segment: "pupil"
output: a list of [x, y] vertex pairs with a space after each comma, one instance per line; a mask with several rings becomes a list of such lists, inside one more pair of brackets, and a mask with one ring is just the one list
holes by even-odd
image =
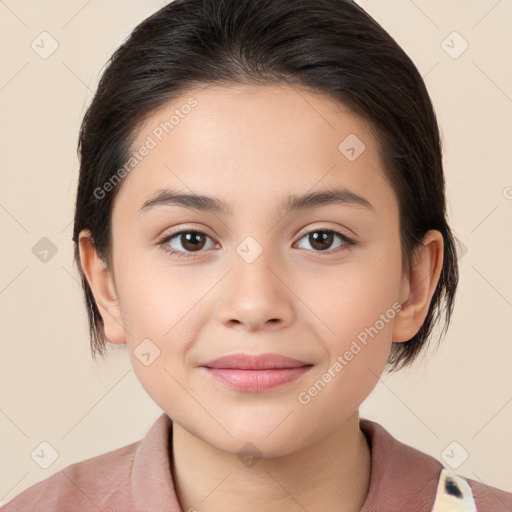
[[[193, 250], [199, 248], [197, 247], [201, 248], [200, 245], [203, 241], [201, 240], [202, 234], [195, 232], [187, 232], [185, 235], [185, 242], [182, 242], [182, 245], [188, 250]], [[186, 244], [190, 244], [189, 248]]]
[[[333, 233], [328, 231], [317, 231], [309, 235], [313, 238], [313, 242], [311, 243], [312, 247], [322, 250], [331, 245], [332, 241]], [[327, 242], [327, 244], [324, 243]]]

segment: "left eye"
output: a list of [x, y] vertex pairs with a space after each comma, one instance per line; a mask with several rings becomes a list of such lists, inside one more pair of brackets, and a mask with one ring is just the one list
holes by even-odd
[[329, 251], [332, 252], [337, 252], [341, 250], [345, 250], [348, 246], [353, 245], [355, 242], [351, 239], [342, 233], [331, 229], [315, 229], [305, 234], [300, 240], [307, 238], [309, 244], [314, 248], [319, 249], [320, 252], [325, 252], [328, 247], [332, 244], [335, 237], [337, 237], [345, 243], [336, 247], [337, 251]]
[[[163, 247], [165, 251], [172, 255], [180, 257], [194, 257], [193, 252], [201, 252], [201, 249], [205, 248], [205, 239], [213, 240], [205, 233], [197, 230], [189, 230], [187, 231], [182, 231], [166, 236], [157, 243]], [[306, 238], [314, 252], [339, 252], [345, 250], [351, 245], [355, 245], [355, 241], [338, 231], [330, 229], [315, 229], [303, 235], [298, 241]], [[337, 246], [334, 250], [326, 251], [327, 248], [331, 246], [335, 237], [338, 237], [344, 243]], [[174, 247], [169, 242], [180, 241], [182, 249]], [[212, 243], [214, 247], [219, 244]]]

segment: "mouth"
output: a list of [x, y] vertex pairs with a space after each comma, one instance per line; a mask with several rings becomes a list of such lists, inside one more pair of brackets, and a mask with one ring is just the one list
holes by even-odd
[[308, 372], [314, 364], [276, 354], [251, 355], [245, 354], [234, 354], [203, 363], [199, 366], [214, 380], [239, 391], [252, 392], [258, 392], [273, 388], [298, 379]]

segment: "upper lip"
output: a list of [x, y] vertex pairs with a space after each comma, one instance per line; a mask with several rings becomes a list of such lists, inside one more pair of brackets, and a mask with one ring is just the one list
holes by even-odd
[[200, 366], [215, 368], [245, 369], [260, 370], [265, 369], [288, 368], [294, 368], [313, 365], [307, 362], [272, 353], [268, 353], [257, 355], [253, 355], [242, 353], [236, 353], [202, 363]]

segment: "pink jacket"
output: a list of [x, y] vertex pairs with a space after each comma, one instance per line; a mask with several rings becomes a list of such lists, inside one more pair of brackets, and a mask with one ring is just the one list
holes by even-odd
[[[89, 459], [69, 465], [58, 472], [24, 490], [1, 508], [0, 512], [23, 512], [27, 511], [48, 512], [83, 512], [88, 511], [115, 512], [182, 512], [174, 490], [169, 453], [172, 433], [172, 421], [164, 412], [156, 421], [142, 440]], [[440, 512], [449, 511], [512, 512], [512, 493], [469, 479], [465, 479], [449, 471], [435, 458], [397, 440], [378, 423], [362, 418], [360, 422], [361, 429], [368, 438], [372, 456], [370, 490], [360, 512]]]

